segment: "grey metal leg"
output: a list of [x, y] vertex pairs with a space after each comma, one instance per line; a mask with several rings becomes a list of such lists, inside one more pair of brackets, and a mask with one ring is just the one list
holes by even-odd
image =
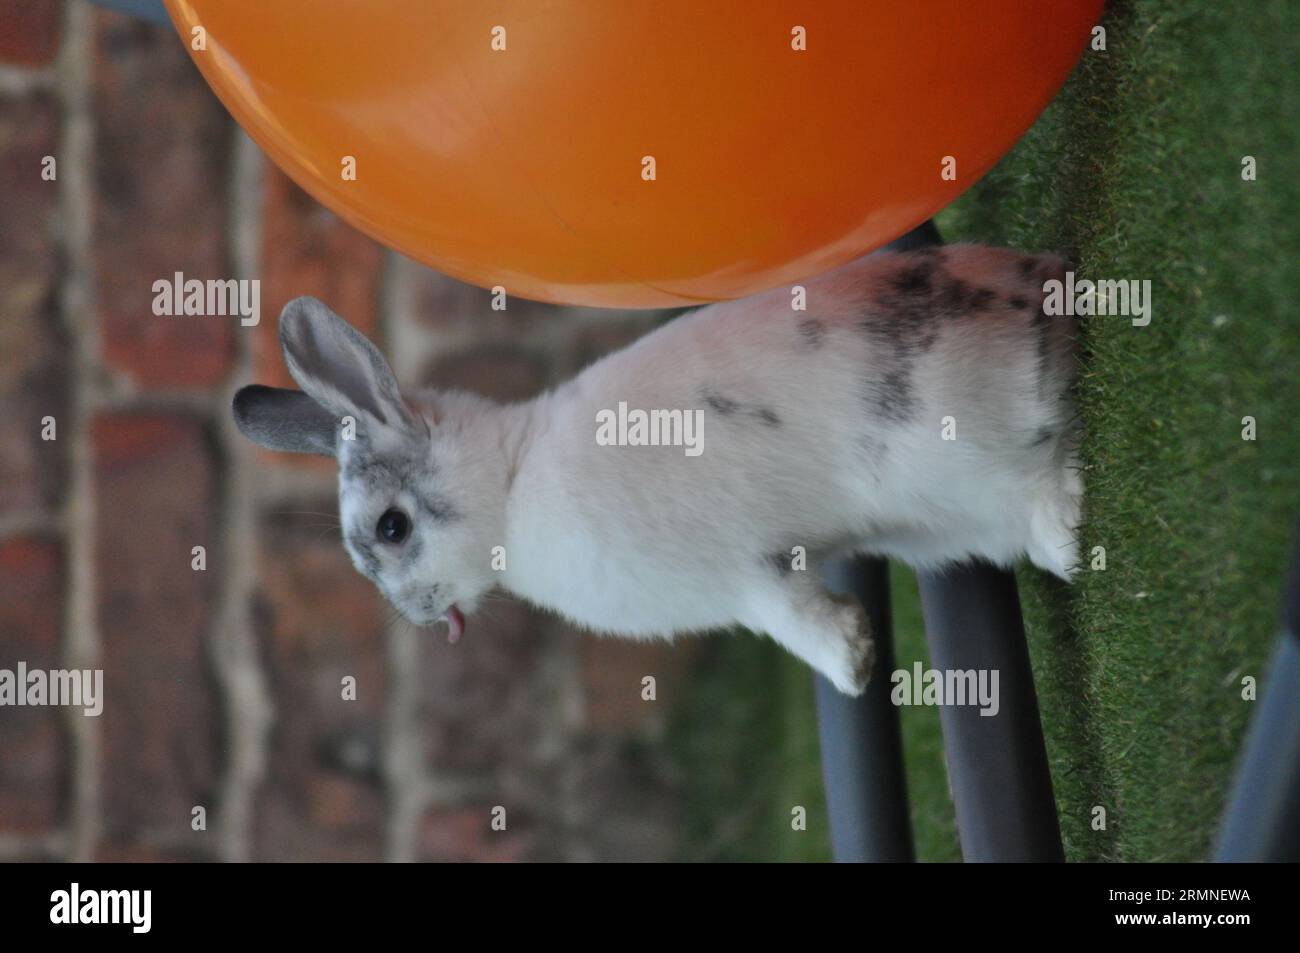
[[[830, 590], [858, 596], [868, 613], [876, 646], [875, 674], [863, 696], [856, 699], [840, 694], [828, 681], [817, 675], [815, 685], [822, 765], [830, 821], [833, 857], [840, 862], [907, 862], [915, 859], [907, 798], [898, 712], [891, 702], [889, 674], [894, 668], [893, 635], [890, 617], [888, 564], [885, 560], [861, 558], [832, 562], [822, 572]], [[939, 243], [941, 239], [933, 222], [926, 223], [887, 246], [886, 251], [904, 251]]]
[[1284, 627], [1264, 683], [1264, 692], [1255, 713], [1225, 816], [1215, 860], [1222, 862], [1300, 862], [1300, 531], [1298, 527], [1295, 555], [1284, 603]]
[[876, 645], [875, 673], [862, 698], [853, 698], [841, 693], [822, 676], [815, 677], [816, 704], [821, 743], [821, 758], [830, 822], [833, 857], [838, 862], [909, 862], [915, 858], [908, 808], [898, 710], [891, 702], [888, 673], [894, 669], [888, 564], [884, 559], [861, 558], [830, 563], [822, 573], [831, 591], [855, 595], [866, 607]]
[[1300, 641], [1290, 632], [1280, 637], [1249, 734], [1245, 752], [1226, 812], [1215, 860], [1221, 862], [1251, 862], [1294, 863], [1300, 860]]
[[[981, 716], [977, 707], [942, 707], [941, 722], [963, 856], [968, 861], [1063, 861], [1058, 819], [1014, 575], [981, 562], [938, 573], [918, 573], [932, 664], [937, 670], [998, 669], [1001, 706], [998, 716]], [[918, 245], [941, 239], [931, 223], [929, 233], [910, 236]]]
[[979, 706], [944, 706], [939, 711], [963, 857], [972, 862], [1064, 861], [1059, 825], [1015, 579], [1011, 573], [981, 562], [940, 571], [918, 573], [932, 666], [939, 670], [997, 670], [999, 681], [999, 710], [995, 716], [981, 716]]
[[933, 245], [942, 244], [942, 237], [933, 221], [926, 221], [918, 227], [887, 245], [881, 251], [896, 252], [909, 251]]
[[[933, 667], [943, 670], [996, 670], [999, 674], [999, 714], [983, 717], [978, 706], [944, 706], [940, 714], [963, 854], [967, 861], [1060, 861], [1064, 859], [1055, 802], [1014, 575], [986, 564], [974, 563], [940, 573], [918, 573]], [[876, 675], [862, 699], [846, 699], [819, 678], [817, 692], [824, 775], [831, 818], [833, 849], [837, 860], [912, 859], [898, 718], [889, 699], [889, 674], [893, 668], [892, 633], [888, 620], [887, 566], [868, 563], [827, 566], [827, 577], [860, 596], [872, 614], [878, 653]], [[891, 245], [889, 250], [908, 250], [942, 241], [933, 223], [927, 223]]]

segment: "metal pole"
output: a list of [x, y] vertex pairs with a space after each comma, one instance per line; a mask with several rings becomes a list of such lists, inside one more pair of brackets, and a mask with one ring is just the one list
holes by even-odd
[[945, 705], [939, 711], [963, 857], [967, 862], [1064, 861], [1060, 831], [1015, 579], [1011, 573], [978, 561], [940, 571], [918, 573], [932, 666], [941, 672], [974, 670], [998, 673], [998, 712], [992, 716], [982, 715], [979, 705]]
[[[888, 563], [882, 559], [863, 557], [832, 562], [822, 572], [829, 589], [856, 596], [866, 608], [876, 644], [876, 672], [862, 697], [854, 699], [840, 693], [820, 675], [814, 679], [824, 783], [828, 807], [833, 856], [837, 862], [911, 862], [915, 857], [908, 806], [898, 710], [891, 702], [889, 674], [894, 668], [893, 634], [890, 613]], [[903, 251], [940, 243], [941, 239], [933, 222], [927, 222], [890, 245], [884, 250]]]
[[907, 798], [898, 710], [890, 701], [889, 673], [895, 668], [890, 612], [888, 564], [884, 559], [862, 557], [828, 564], [822, 574], [831, 591], [855, 595], [866, 607], [876, 645], [875, 672], [862, 697], [856, 699], [841, 693], [822, 676], [815, 677], [815, 695], [833, 855], [836, 862], [909, 862], [915, 859]]
[[1284, 605], [1284, 631], [1278, 643], [1249, 733], [1239, 772], [1230, 797], [1215, 858], [1219, 862], [1295, 862], [1300, 860], [1300, 529]]

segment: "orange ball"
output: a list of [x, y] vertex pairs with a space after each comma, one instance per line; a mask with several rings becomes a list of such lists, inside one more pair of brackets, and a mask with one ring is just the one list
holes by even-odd
[[[1101, 0], [997, 0], [823, 0], [805, 5], [727, 0], [313, 0], [311, 4], [269, 3], [250, 8], [223, 0], [166, 0], [172, 19], [210, 85], [249, 134], [300, 185], [347, 221], [393, 248], [457, 278], [526, 297], [561, 303], [622, 307], [671, 306], [743, 296], [820, 273], [888, 242], [933, 215], [990, 169], [1044, 108], [1075, 64], [1100, 13]], [[207, 49], [195, 49], [198, 26]]]

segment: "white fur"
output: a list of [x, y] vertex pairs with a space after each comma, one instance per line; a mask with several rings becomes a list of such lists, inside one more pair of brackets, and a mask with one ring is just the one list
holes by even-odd
[[[502, 407], [470, 395], [429, 392], [407, 394], [430, 428], [402, 437], [426, 491], [448, 501], [458, 518], [441, 525], [415, 516], [420, 558], [406, 561], [382, 547], [377, 583], [410, 618], [428, 623], [454, 603], [468, 613], [494, 584], [595, 631], [647, 639], [735, 625], [767, 633], [848, 693], [860, 693], [871, 668], [871, 641], [862, 607], [826, 593], [819, 580], [818, 565], [829, 556], [870, 551], [926, 568], [978, 556], [1004, 566], [1022, 556], [1064, 578], [1074, 567], [1081, 492], [1068, 390], [1073, 373], [1072, 326], [1034, 324], [1043, 281], [1061, 262], [971, 246], [950, 246], [934, 257], [874, 255], [806, 283], [807, 311], [793, 311], [789, 288], [713, 306], [680, 317], [534, 400]], [[632, 409], [704, 410], [703, 453], [691, 457], [679, 446], [601, 446], [596, 441], [597, 415], [624, 402]], [[996, 301], [979, 310], [931, 315], [923, 324], [934, 337], [928, 350], [907, 343], [918, 332], [897, 315], [902, 270], [935, 261], [932, 282], [991, 289]], [[407, 490], [350, 477], [349, 457], [375, 448], [340, 446], [340, 493], [345, 536], [372, 534], [378, 514], [395, 503], [419, 509]], [[898, 346], [913, 351], [905, 361], [910, 406], [901, 419], [877, 411], [884, 381], [899, 372]], [[779, 572], [774, 557], [806, 548], [807, 570]], [[505, 570], [491, 568], [496, 546], [504, 546]], [[725, 397], [730, 414], [709, 406], [709, 394]], [[952, 418], [956, 440], [944, 440], [945, 418]], [[862, 330], [863, 315], [876, 315], [873, 333]], [[882, 321], [898, 321], [896, 344]], [[1028, 311], [1006, 304], [1024, 298]]]

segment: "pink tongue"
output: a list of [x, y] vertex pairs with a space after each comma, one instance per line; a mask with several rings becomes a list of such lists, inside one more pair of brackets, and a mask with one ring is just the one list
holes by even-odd
[[443, 617], [448, 622], [448, 642], [453, 644], [457, 642], [463, 633], [465, 626], [465, 620], [463, 615], [459, 609], [453, 604], [446, 612]]

